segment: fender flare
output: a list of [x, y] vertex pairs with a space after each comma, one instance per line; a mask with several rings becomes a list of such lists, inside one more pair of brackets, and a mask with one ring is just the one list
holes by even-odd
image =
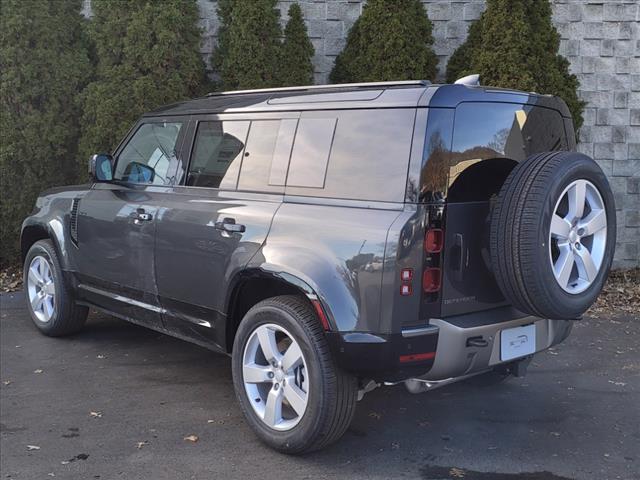
[[[250, 267], [237, 273], [232, 280], [227, 291], [225, 302], [225, 313], [228, 315], [233, 309], [233, 304], [238, 287], [245, 281], [251, 278], [259, 277], [285, 283], [299, 291], [302, 294], [310, 301], [316, 310], [326, 330], [337, 330], [337, 325], [334, 317], [326, 299], [319, 295], [317, 286], [312, 281], [301, 278], [302, 275], [293, 273], [281, 268], [275, 268], [269, 265], [262, 265], [258, 267]], [[328, 324], [324, 325], [325, 319]]]

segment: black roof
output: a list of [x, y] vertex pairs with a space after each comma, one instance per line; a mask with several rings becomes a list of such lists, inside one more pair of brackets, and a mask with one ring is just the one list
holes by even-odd
[[458, 84], [434, 85], [427, 81], [403, 81], [297, 87], [226, 92], [214, 92], [204, 97], [168, 105], [146, 114], [144, 116], [172, 116], [176, 115], [259, 112], [298, 111], [324, 109], [365, 108], [414, 108], [420, 106], [426, 107], [455, 108], [459, 103], [473, 101], [520, 103], [533, 104], [558, 109], [565, 116], [570, 116], [566, 104], [556, 97], [493, 87], [462, 85]]

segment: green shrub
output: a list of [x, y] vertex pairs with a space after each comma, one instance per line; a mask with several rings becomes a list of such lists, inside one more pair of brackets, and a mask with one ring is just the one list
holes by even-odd
[[280, 40], [282, 33], [279, 21], [279, 12], [276, 8], [277, 0], [228, 0], [221, 2], [218, 12], [221, 16], [221, 26], [222, 38], [219, 38], [219, 45], [213, 53], [212, 64], [218, 67], [223, 89], [228, 90], [273, 87], [278, 85], [278, 68]]
[[90, 29], [90, 36], [94, 43], [97, 62], [96, 80], [87, 86], [82, 95], [83, 109], [80, 163], [84, 166], [89, 155], [96, 152], [111, 152], [138, 117], [143, 113], [165, 104], [202, 95], [208, 87], [204, 63], [199, 52], [201, 33], [197, 25], [199, 15], [195, 0], [164, 0], [160, 2], [153, 0], [92, 0], [93, 17]]
[[330, 75], [331, 82], [336, 83], [374, 81], [420, 79], [433, 80], [436, 74], [437, 58], [432, 48], [433, 41], [432, 25], [420, 0], [369, 0], [363, 9], [363, 13], [349, 32], [345, 48], [336, 59], [335, 65]]
[[312, 58], [314, 54], [314, 48], [308, 36], [301, 9], [297, 2], [290, 6], [288, 13], [289, 18], [284, 31], [284, 40], [281, 48], [279, 66], [278, 83], [283, 86], [309, 85], [313, 84], [314, 79], [313, 75], [314, 69], [312, 62]]
[[83, 20], [80, 14], [81, 0], [60, 1], [56, 0], [2, 0], [2, 13], [0, 17], [0, 223], [0, 264], [4, 265], [18, 261], [20, 223], [33, 207], [37, 194], [47, 187], [75, 182], [77, 178], [76, 152], [79, 110], [74, 100], [77, 92], [83, 88], [92, 73], [82, 26]]
[[478, 73], [482, 84], [557, 95], [566, 102], [572, 114], [576, 130], [583, 124], [584, 102], [579, 99], [577, 92], [579, 84], [577, 78], [569, 72], [569, 62], [558, 53], [560, 37], [552, 22], [552, 12], [549, 0], [487, 0], [487, 8], [480, 18], [470, 27], [468, 39], [453, 54], [447, 67], [447, 81], [451, 82], [460, 77], [473, 73]]

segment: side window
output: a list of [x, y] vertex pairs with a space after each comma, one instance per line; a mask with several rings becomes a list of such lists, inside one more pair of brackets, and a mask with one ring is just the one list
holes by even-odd
[[380, 109], [376, 110], [357, 110], [306, 112], [301, 115], [291, 159], [287, 181], [286, 193], [290, 195], [314, 196], [332, 198], [397, 202], [404, 201], [415, 114], [415, 109]]
[[247, 143], [242, 163], [238, 185], [238, 189], [252, 191], [282, 193], [284, 189], [285, 180], [297, 119], [285, 119], [283, 120], [255, 120], [251, 122]]
[[234, 189], [237, 181], [239, 166], [245, 145], [249, 125], [249, 121], [205, 121], [199, 123], [196, 135], [192, 157], [187, 178], [187, 185], [191, 186]]
[[337, 121], [337, 118], [301, 118], [299, 124], [292, 154], [292, 160], [286, 185], [292, 186], [316, 188], [323, 188], [325, 183], [325, 176]]
[[176, 151], [178, 137], [183, 123], [158, 122], [160, 123], [148, 123], [141, 125], [118, 156], [114, 179], [134, 183], [162, 185], [169, 185], [173, 183], [174, 178], [180, 167], [180, 161], [177, 156]]

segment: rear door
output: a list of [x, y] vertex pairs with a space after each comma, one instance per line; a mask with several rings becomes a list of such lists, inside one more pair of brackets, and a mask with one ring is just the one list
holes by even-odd
[[179, 153], [187, 123], [182, 119], [152, 119], [145, 119], [134, 129], [116, 153], [115, 160], [114, 183], [96, 183], [88, 193], [79, 200], [77, 233], [78, 258], [78, 274], [81, 295], [95, 304], [132, 319], [161, 328], [160, 307], [157, 296], [154, 262], [156, 227], [163, 197], [175, 174], [180, 162]]
[[174, 187], [166, 202], [157, 226], [156, 268], [159, 297], [165, 311], [165, 326], [174, 333], [208, 344], [212, 342], [222, 348], [225, 343], [225, 305], [229, 285], [236, 273], [244, 267], [260, 248], [266, 238], [273, 217], [282, 201], [289, 157], [297, 123], [297, 114], [249, 116], [240, 115], [206, 115], [193, 117], [188, 149], [191, 153], [189, 166], [180, 186]]

